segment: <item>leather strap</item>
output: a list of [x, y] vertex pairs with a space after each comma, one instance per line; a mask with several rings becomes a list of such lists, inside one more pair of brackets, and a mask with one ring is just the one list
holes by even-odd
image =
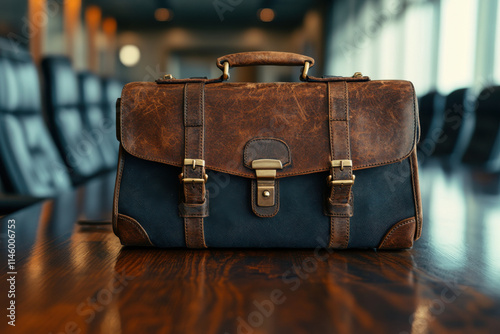
[[[351, 160], [350, 138], [349, 131], [349, 116], [348, 93], [347, 83], [344, 81], [339, 82], [328, 82], [329, 110], [330, 155], [332, 161], [347, 160]], [[349, 240], [349, 230], [350, 218], [353, 213], [353, 198], [351, 190], [353, 183], [336, 183], [330, 185], [330, 192], [327, 202], [327, 214], [331, 216], [330, 237], [329, 247], [342, 249], [347, 248]], [[331, 177], [328, 181], [344, 181], [353, 180], [352, 166], [343, 164], [331, 167]]]
[[[198, 83], [186, 83], [184, 87], [184, 118], [185, 140], [185, 159], [189, 159], [204, 160], [204, 82]], [[204, 237], [204, 228], [203, 217], [208, 216], [208, 198], [206, 188], [204, 182], [182, 182], [183, 197], [183, 201], [180, 206], [179, 213], [184, 219], [186, 247], [191, 248], [207, 248]], [[181, 181], [188, 179], [205, 180], [205, 168], [204, 164], [192, 164], [188, 165], [184, 163]]]

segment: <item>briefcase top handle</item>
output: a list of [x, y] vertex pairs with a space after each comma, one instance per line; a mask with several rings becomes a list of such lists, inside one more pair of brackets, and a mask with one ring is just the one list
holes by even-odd
[[217, 83], [228, 80], [230, 76], [228, 71], [232, 67], [238, 67], [264, 65], [293, 66], [303, 66], [302, 72], [299, 78], [301, 81], [310, 82], [335, 82], [339, 81], [354, 82], [359, 82], [370, 81], [369, 76], [363, 76], [360, 72], [356, 72], [352, 77], [330, 76], [316, 77], [308, 75], [309, 68], [313, 66], [315, 62], [313, 58], [299, 54], [286, 52], [266, 51], [259, 51], [255, 52], [247, 52], [230, 54], [217, 58], [217, 66], [224, 72], [221, 77], [211, 79], [195, 77], [195, 78], [176, 79], [170, 73], [156, 80], [156, 83], [161, 84], [195, 83], [202, 82], [206, 84]]
[[302, 80], [306, 80], [308, 71], [314, 64], [314, 59], [307, 56], [294, 53], [285, 52], [263, 51], [256, 52], [250, 52], [236, 53], [223, 56], [217, 59], [217, 65], [223, 72], [222, 80], [229, 80], [229, 68], [234, 67], [252, 66], [261, 65], [293, 66], [304, 66], [301, 77]]

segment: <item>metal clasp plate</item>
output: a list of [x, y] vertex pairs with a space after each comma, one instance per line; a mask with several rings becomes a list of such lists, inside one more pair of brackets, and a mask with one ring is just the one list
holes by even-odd
[[255, 169], [257, 178], [257, 205], [264, 207], [270, 207], [275, 205], [275, 188], [276, 170], [283, 168], [281, 160], [267, 159], [260, 159], [252, 161], [252, 168]]

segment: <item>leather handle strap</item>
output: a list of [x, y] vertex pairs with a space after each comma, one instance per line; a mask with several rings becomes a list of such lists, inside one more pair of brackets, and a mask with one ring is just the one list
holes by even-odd
[[348, 91], [347, 82], [328, 82], [329, 112], [329, 126], [330, 144], [331, 166], [331, 174], [328, 180], [330, 188], [330, 192], [327, 201], [326, 210], [331, 219], [330, 240], [329, 247], [341, 249], [347, 248], [349, 240], [350, 218], [353, 214], [353, 198], [351, 190], [354, 182], [354, 177], [352, 167], [350, 143]]
[[230, 67], [240, 67], [247, 66], [266, 65], [291, 66], [303, 66], [307, 61], [311, 68], [314, 64], [314, 59], [307, 56], [294, 53], [284, 52], [262, 51], [258, 52], [247, 52], [231, 54], [220, 57], [217, 60], [217, 65], [220, 69], [224, 69], [224, 63], [228, 62]]
[[186, 246], [189, 248], [207, 248], [204, 237], [204, 224], [203, 217], [208, 217], [208, 197], [205, 185], [206, 179], [204, 159], [204, 83], [187, 83], [184, 87], [184, 102], [185, 158], [183, 165], [182, 173], [180, 178], [182, 183], [182, 201], [179, 207], [179, 215], [184, 218], [185, 236]]

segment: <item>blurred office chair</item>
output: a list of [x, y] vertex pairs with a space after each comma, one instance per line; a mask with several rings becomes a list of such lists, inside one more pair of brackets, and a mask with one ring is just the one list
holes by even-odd
[[116, 105], [117, 99], [121, 97], [123, 85], [120, 81], [112, 78], [102, 78], [103, 100], [103, 110], [106, 116], [112, 121], [114, 132], [110, 132], [108, 135], [108, 139], [112, 144], [115, 150], [116, 154], [118, 154], [119, 148], [119, 143], [116, 137]]
[[58, 147], [72, 176], [73, 183], [77, 184], [101, 172], [105, 167], [100, 151], [99, 145], [93, 137], [90, 129], [86, 128], [79, 109], [80, 103], [78, 83], [77, 77], [68, 58], [61, 56], [51, 56], [42, 59], [42, 70], [44, 79], [47, 122]]
[[99, 150], [106, 169], [113, 169], [116, 167], [118, 154], [114, 146], [114, 142], [110, 141], [109, 137], [115, 138], [115, 124], [112, 118], [108, 117], [107, 113], [104, 112], [102, 102], [102, 85], [99, 77], [89, 72], [83, 72], [78, 75], [80, 98], [80, 110], [85, 127], [89, 130]]
[[[444, 103], [445, 101], [444, 96], [435, 91], [433, 91], [423, 96], [419, 100], [419, 112], [421, 132], [420, 137], [420, 141], [418, 146], [419, 150], [419, 156], [423, 156], [423, 158], [427, 158], [433, 155], [438, 141], [442, 133], [444, 122]], [[421, 159], [421, 161], [425, 161], [426, 159]]]
[[[420, 120], [420, 137], [422, 140], [430, 136], [430, 130], [434, 128], [440, 128], [442, 125], [443, 120], [444, 122], [442, 111], [443, 113], [443, 107], [444, 99], [442, 95], [435, 91], [432, 91], [423, 96], [419, 98], [418, 104]], [[437, 113], [441, 113], [441, 115], [436, 115]]]
[[39, 79], [36, 69], [28, 52], [20, 49], [13, 49], [7, 40], [3, 40], [0, 44], [0, 162], [0, 176], [2, 180], [5, 192], [13, 194], [41, 197], [51, 197], [60, 192], [71, 188], [71, 183], [65, 166], [48, 132], [41, 113], [41, 105]]
[[458, 89], [452, 92], [445, 98], [443, 116], [442, 134], [436, 142], [436, 147], [433, 156], [445, 158], [451, 167], [456, 163], [460, 161], [460, 158], [463, 154], [470, 138], [474, 124], [474, 109], [469, 101], [469, 93], [467, 89]]
[[462, 160], [465, 164], [490, 172], [500, 172], [500, 86], [486, 87], [479, 95], [476, 102], [475, 107], [476, 120], [472, 135], [464, 154]]

